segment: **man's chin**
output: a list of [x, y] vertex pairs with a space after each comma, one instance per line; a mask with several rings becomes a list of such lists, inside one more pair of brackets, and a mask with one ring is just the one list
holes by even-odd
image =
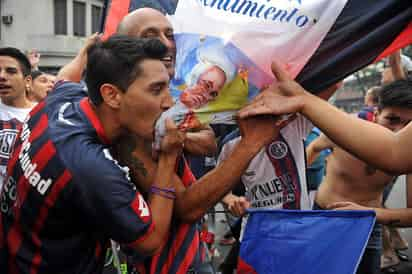
[[0, 93], [0, 101], [4, 103], [7, 103], [13, 101], [13, 97], [9, 95], [11, 94], [8, 93]]

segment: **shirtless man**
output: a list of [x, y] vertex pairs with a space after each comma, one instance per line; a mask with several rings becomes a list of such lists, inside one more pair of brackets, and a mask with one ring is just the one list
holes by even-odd
[[[324, 135], [321, 136], [308, 146], [308, 164], [310, 164], [323, 149], [329, 148], [333, 150], [332, 154], [328, 157], [328, 161], [326, 175], [322, 183], [319, 188], [315, 201], [314, 209], [320, 209], [325, 208], [330, 204], [343, 201], [352, 201], [368, 207], [380, 207], [382, 200], [383, 188], [392, 181], [393, 175], [382, 172], [358, 159], [337, 146]], [[412, 82], [403, 80], [399, 80], [381, 88], [378, 94], [378, 109], [374, 112], [373, 122], [381, 125], [395, 132], [401, 129], [412, 120]], [[375, 229], [371, 236], [362, 261], [358, 269], [358, 273], [379, 273], [382, 229], [379, 224]]]

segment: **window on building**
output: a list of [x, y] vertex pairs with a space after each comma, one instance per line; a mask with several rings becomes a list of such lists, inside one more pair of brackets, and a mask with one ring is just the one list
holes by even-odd
[[100, 32], [100, 27], [102, 12], [102, 7], [98, 6], [92, 5], [92, 33]]
[[82, 37], [86, 36], [86, 4], [83, 2], [73, 1], [73, 34], [76, 36], [82, 36]]
[[54, 0], [54, 31], [56, 35], [60, 34], [61, 35], [67, 35], [67, 0]]

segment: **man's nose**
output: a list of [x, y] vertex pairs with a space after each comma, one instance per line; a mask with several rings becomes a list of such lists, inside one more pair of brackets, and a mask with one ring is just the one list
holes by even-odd
[[4, 70], [0, 70], [0, 80], [4, 81], [5, 79], [6, 81], [6, 74]]
[[159, 38], [162, 43], [169, 49], [175, 49], [176, 46], [174, 40], [172, 40], [166, 35], [165, 34], [161, 34]]
[[173, 106], [174, 105], [174, 101], [172, 96], [171, 95], [169, 91], [168, 91], [164, 98], [163, 98], [161, 106], [162, 109], [166, 110]]

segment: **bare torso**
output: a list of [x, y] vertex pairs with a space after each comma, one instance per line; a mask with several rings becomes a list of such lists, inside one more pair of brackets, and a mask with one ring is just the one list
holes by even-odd
[[365, 206], [377, 207], [381, 207], [382, 195], [385, 186], [390, 183], [393, 177], [366, 164], [365, 162], [361, 161], [340, 148], [334, 147], [333, 153], [327, 158], [327, 167], [326, 176], [320, 186], [316, 198], [316, 203], [323, 208], [334, 202], [347, 201], [355, 202]]

